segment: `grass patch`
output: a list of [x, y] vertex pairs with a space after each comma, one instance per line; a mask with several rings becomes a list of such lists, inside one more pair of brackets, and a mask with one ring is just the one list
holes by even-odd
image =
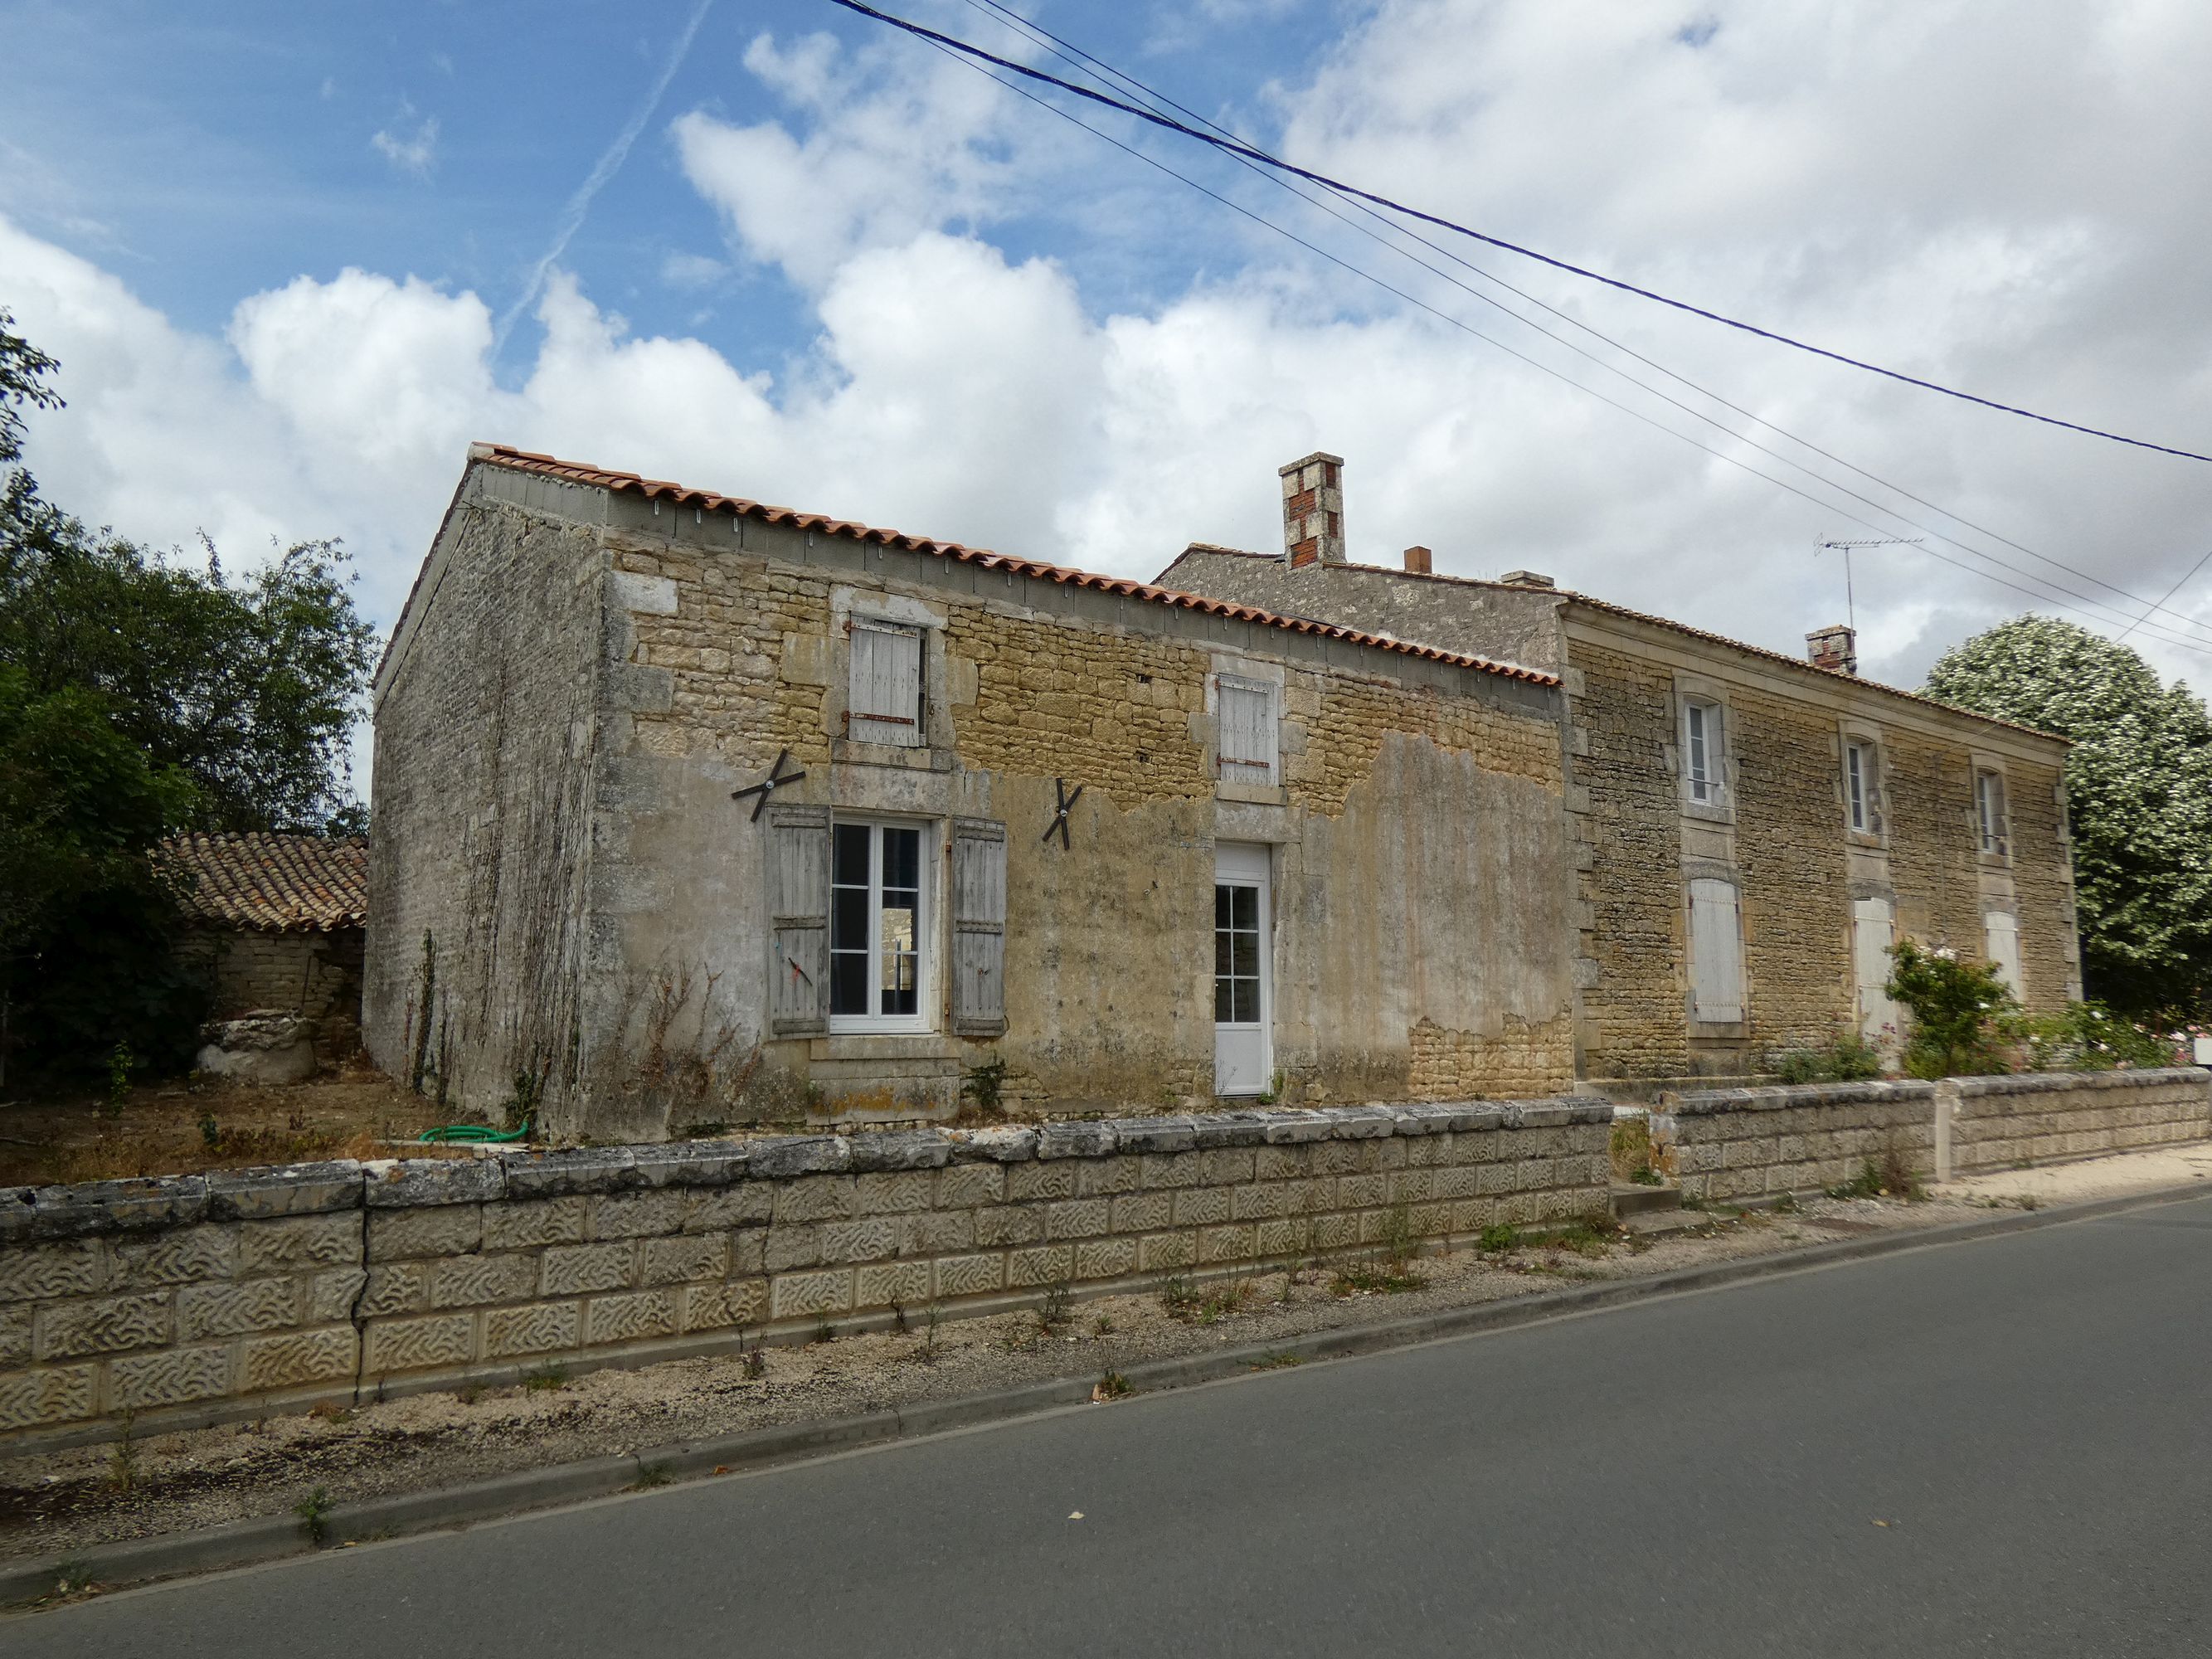
[[1249, 1363], [1246, 1368], [1250, 1370], [1260, 1371], [1295, 1367], [1305, 1363], [1305, 1356], [1290, 1352], [1279, 1352], [1265, 1354], [1257, 1359]]
[[1597, 1258], [1607, 1255], [1620, 1237], [1608, 1218], [1601, 1222], [1594, 1218], [1580, 1219], [1553, 1235], [1547, 1242], [1553, 1247], [1587, 1257]]
[[556, 1361], [546, 1363], [526, 1371], [521, 1379], [526, 1390], [538, 1392], [559, 1390], [567, 1387], [569, 1378], [567, 1365]]
[[1517, 1248], [1521, 1242], [1519, 1231], [1510, 1224], [1498, 1223], [1484, 1227], [1478, 1237], [1478, 1249], [1482, 1253], [1493, 1255], [1507, 1253]]

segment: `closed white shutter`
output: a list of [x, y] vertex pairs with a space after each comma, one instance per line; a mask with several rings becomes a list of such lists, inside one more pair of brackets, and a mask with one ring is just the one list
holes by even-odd
[[1888, 951], [1893, 939], [1893, 915], [1889, 900], [1871, 896], [1853, 902], [1855, 979], [1862, 1036], [1875, 1044], [1893, 1041], [1901, 1035], [1903, 1021], [1896, 1005], [1888, 998], [1886, 988], [1893, 965]]
[[1691, 882], [1690, 948], [1693, 1018], [1705, 1022], [1735, 1022], [1743, 1019], [1742, 972], [1736, 889], [1731, 882], [1700, 878]]
[[1279, 744], [1275, 706], [1272, 686], [1222, 677], [1217, 681], [1219, 774], [1226, 780], [1265, 784], [1275, 783]]
[[852, 623], [848, 704], [848, 736], [855, 741], [919, 747], [924, 739], [921, 724], [921, 631], [915, 627], [857, 619]]
[[957, 1036], [997, 1036], [1006, 1032], [1004, 969], [1006, 908], [1006, 830], [1003, 822], [957, 817], [952, 825], [952, 888], [953, 960], [951, 1020]]
[[1988, 957], [1996, 966], [2001, 978], [2017, 997], [2024, 996], [2016, 916], [2009, 913], [1993, 911], [1984, 916]]

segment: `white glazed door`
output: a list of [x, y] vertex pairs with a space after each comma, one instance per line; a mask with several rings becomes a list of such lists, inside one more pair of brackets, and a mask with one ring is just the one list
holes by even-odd
[[1272, 1079], [1269, 877], [1271, 849], [1261, 844], [1224, 843], [1218, 844], [1215, 921], [1216, 1092], [1224, 1096], [1254, 1096], [1267, 1091]]

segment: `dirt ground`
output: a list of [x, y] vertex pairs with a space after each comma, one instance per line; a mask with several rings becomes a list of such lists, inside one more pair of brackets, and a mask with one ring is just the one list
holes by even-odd
[[[350, 1157], [393, 1156], [392, 1145], [454, 1117], [362, 1062], [293, 1086], [264, 1087], [220, 1079], [171, 1082], [134, 1088], [116, 1109], [100, 1094], [0, 1101], [0, 1185], [53, 1184]], [[409, 1155], [436, 1155], [440, 1148], [427, 1147]]]
[[1160, 1292], [1078, 1301], [1049, 1325], [1035, 1311], [876, 1334], [760, 1352], [757, 1375], [738, 1354], [568, 1377], [552, 1367], [523, 1387], [444, 1392], [137, 1441], [0, 1460], [0, 1558], [63, 1554], [94, 1543], [197, 1528], [249, 1516], [287, 1513], [319, 1487], [332, 1503], [462, 1482], [503, 1472], [1071, 1376], [1100, 1376], [1146, 1361], [1548, 1291], [1573, 1282], [1644, 1274], [1881, 1231], [1940, 1226], [2008, 1203], [2000, 1195], [1942, 1200], [1814, 1200], [1794, 1212], [1707, 1216], [1693, 1231], [1650, 1239], [1587, 1232], [1568, 1243], [1420, 1259], [1398, 1280], [1368, 1276], [1367, 1289], [1327, 1268], [1265, 1274], [1177, 1299]]

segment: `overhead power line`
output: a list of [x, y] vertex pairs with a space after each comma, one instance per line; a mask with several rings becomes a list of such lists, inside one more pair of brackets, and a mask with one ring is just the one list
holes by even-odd
[[[2100, 609], [2132, 631], [2161, 611], [2172, 621], [2165, 623], [2212, 639], [2212, 628], [2166, 605], [2186, 578], [2158, 602], [2032, 548], [1866, 469], [1668, 368], [1358, 200], [1329, 192], [1367, 219], [1410, 240], [1737, 416], [1883, 489], [2038, 562], [2144, 609], [2139, 616], [2124, 617], [2113, 606], [2016, 566], [1862, 495], [1676, 398], [1436, 267], [1307, 193], [1281, 175], [1236, 155], [1239, 165], [1286, 192], [1631, 384], [1802, 473], [2001, 569], [2008, 570]], [[1116, 83], [1256, 153], [1250, 141], [1005, 5], [999, 0], [965, 0], [971, 8], [1009, 27], [1076, 70], [1111, 88]], [[1885, 538], [1886, 541], [1906, 545], [1917, 538]]]
[[945, 50], [1128, 114], [1228, 154], [1235, 154], [1320, 185], [1616, 289], [1792, 349], [1964, 402], [2103, 440], [2195, 461], [2212, 463], [2212, 455], [2126, 435], [1995, 400], [1819, 346], [1638, 285], [1467, 226], [1279, 158], [1242, 142], [1210, 133], [1152, 108], [1048, 74], [856, 0], [831, 0], [832, 3], [925, 40]]

